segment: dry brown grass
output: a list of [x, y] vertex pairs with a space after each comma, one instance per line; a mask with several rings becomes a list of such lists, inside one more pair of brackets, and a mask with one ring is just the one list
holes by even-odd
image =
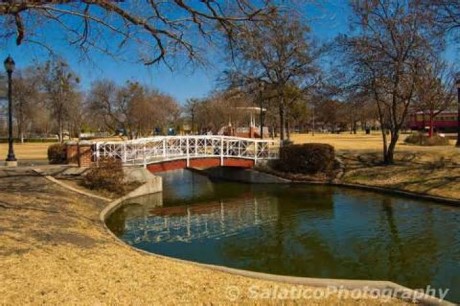
[[[242, 293], [235, 302], [249, 304], [279, 304], [280, 300], [252, 300], [246, 294], [251, 286], [256, 286], [261, 290], [290, 289], [291, 285], [259, 280], [233, 275], [167, 259], [140, 253], [117, 241], [107, 233], [98, 218], [98, 214], [106, 204], [91, 198], [71, 192], [42, 178], [23, 168], [12, 170], [0, 168], [0, 304], [134, 304], [138, 305], [151, 304], [229, 304], [228, 293], [229, 286], [236, 286]], [[280, 302], [289, 304], [334, 305], [383, 305], [384, 301], [364, 297], [360, 299], [339, 299], [337, 295], [332, 294], [328, 298], [317, 300], [290, 300]], [[406, 304], [399, 300], [389, 300], [386, 305]]]
[[[313, 136], [310, 134], [291, 134], [291, 140], [295, 143], [308, 143], [313, 142], [326, 143], [334, 146], [339, 151], [380, 151], [383, 147], [381, 134], [375, 133], [368, 135], [362, 133], [356, 134], [343, 133], [341, 134], [316, 134]], [[411, 151], [428, 152], [449, 151], [453, 151], [454, 141], [451, 140], [452, 147], [448, 147], [440, 146], [432, 147], [408, 145], [404, 143], [404, 139], [408, 136], [404, 134], [400, 136], [397, 147], [397, 151]]]
[[343, 181], [347, 183], [351, 183], [383, 187], [455, 199], [460, 199], [460, 149], [456, 148], [451, 140], [451, 146], [436, 146], [432, 147], [408, 145], [400, 141], [397, 146], [395, 157], [396, 161], [395, 165], [387, 166], [382, 165], [382, 143], [381, 136], [377, 134], [371, 135], [360, 134], [356, 135], [344, 134], [335, 135], [329, 134], [318, 134], [314, 136], [302, 134], [296, 134], [291, 137], [295, 143], [314, 142], [327, 143], [332, 145], [336, 148], [338, 155], [345, 163], [346, 169]]
[[[14, 143], [14, 149], [17, 160], [47, 160], [47, 152], [48, 148], [52, 143], [48, 143]], [[8, 143], [0, 143], [0, 158], [4, 157], [6, 158], [8, 150]], [[111, 137], [109, 138], [104, 138], [92, 140], [93, 141], [121, 141], [125, 139], [118, 137]]]
[[[14, 146], [15, 155], [18, 160], [47, 160], [47, 148], [53, 143], [15, 143]], [[8, 148], [8, 143], [0, 143], [0, 158], [7, 156]]]

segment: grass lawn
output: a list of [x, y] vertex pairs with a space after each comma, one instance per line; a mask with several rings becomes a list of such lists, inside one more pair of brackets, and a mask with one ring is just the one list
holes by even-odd
[[382, 165], [382, 140], [379, 134], [370, 135], [360, 134], [356, 135], [344, 134], [337, 135], [327, 134], [318, 134], [314, 136], [305, 134], [295, 134], [290, 137], [296, 143], [318, 142], [331, 144], [336, 148], [337, 154], [345, 163], [345, 174], [342, 179], [343, 182], [390, 188], [449, 198], [460, 199], [460, 149], [455, 147], [452, 140], [450, 146], [435, 146], [431, 147], [408, 145], [400, 141], [396, 147], [395, 164], [388, 166]]
[[[14, 143], [14, 149], [15, 155], [18, 160], [47, 160], [47, 152], [48, 146], [54, 143]], [[0, 158], [2, 159], [6, 158], [8, 150], [8, 143], [0, 143]]]

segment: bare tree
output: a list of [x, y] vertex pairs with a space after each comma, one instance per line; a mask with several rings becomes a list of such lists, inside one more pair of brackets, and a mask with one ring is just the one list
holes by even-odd
[[198, 132], [210, 131], [215, 134], [223, 131], [223, 127], [234, 126], [238, 126], [243, 125], [249, 122], [249, 114], [244, 112], [241, 108], [250, 106], [252, 101], [250, 96], [239, 90], [234, 89], [227, 91], [218, 91], [214, 92], [204, 99], [198, 100], [195, 106], [195, 110], [194, 119]]
[[180, 114], [180, 110], [176, 101], [171, 97], [161, 93], [156, 90], [148, 88], [136, 82], [128, 82], [121, 87], [108, 80], [102, 80], [94, 83], [88, 95], [86, 103], [87, 113], [96, 120], [103, 123], [103, 128], [108, 129], [113, 132], [122, 129], [126, 132], [129, 138], [133, 138], [150, 135], [155, 127], [166, 127], [176, 120]]
[[143, 136], [147, 136], [152, 134], [155, 128], [166, 129], [166, 128], [175, 127], [177, 121], [180, 116], [180, 109], [176, 100], [170, 96], [161, 93], [157, 90], [154, 90], [144, 87], [144, 95], [132, 101], [132, 105], [128, 116], [135, 121], [136, 127], [136, 137]]
[[418, 80], [415, 95], [415, 109], [419, 111], [423, 112], [423, 116], [428, 115], [429, 131], [429, 137], [433, 136], [433, 131], [434, 127], [433, 122], [436, 116], [451, 106], [455, 100], [454, 76], [454, 72], [449, 69], [445, 62], [437, 58], [436, 60], [422, 68], [422, 73]]
[[112, 81], [105, 79], [99, 80], [93, 83], [87, 95], [85, 103], [85, 114], [91, 121], [87, 124], [95, 130], [108, 130], [114, 133], [121, 125], [119, 115], [120, 112], [116, 103], [116, 97], [119, 87]]
[[432, 18], [435, 23], [439, 28], [440, 31], [446, 33], [452, 33], [455, 38], [460, 39], [460, 2], [456, 0], [421, 0], [427, 10], [432, 13]]
[[51, 50], [54, 46], [47, 44], [46, 29], [52, 28], [64, 34], [70, 44], [85, 51], [96, 50], [113, 55], [118, 55], [129, 46], [136, 45], [140, 57], [145, 64], [153, 64], [181, 54], [189, 60], [199, 60], [200, 47], [205, 41], [210, 42], [219, 33], [232, 40], [237, 29], [245, 24], [265, 17], [275, 10], [274, 6], [269, 5], [270, 1], [237, 0], [231, 1], [218, 0], [208, 1], [185, 1], [181, 0], [163, 1], [152, 0], [148, 1], [134, 0], [130, 1], [92, 0], [72, 1], [68, 0], [48, 1], [0, 1], [0, 22], [4, 23], [0, 29], [0, 37], [4, 38], [15, 37], [18, 45], [25, 43], [34, 43]]
[[200, 101], [201, 100], [194, 98], [190, 98], [192, 99], [187, 99], [186, 103], [183, 109], [186, 115], [190, 120], [190, 132], [192, 135], [196, 133], [195, 126], [195, 119], [198, 109]]
[[[435, 56], [431, 22], [424, 9], [416, 2], [401, 0], [388, 1], [384, 0], [362, 0], [354, 1], [352, 6], [356, 19], [355, 24], [357, 31], [352, 37], [340, 37], [342, 47], [341, 51], [347, 56], [347, 64], [352, 68], [354, 81], [361, 86], [362, 90], [368, 92], [377, 105], [383, 140], [383, 157], [385, 165], [394, 163], [394, 153], [401, 129], [404, 123], [412, 101], [415, 95], [417, 82], [423, 72], [422, 67], [428, 63]], [[387, 130], [390, 135], [389, 142], [387, 136]], [[436, 45], [442, 47], [442, 41]]]
[[260, 23], [250, 25], [238, 33], [238, 40], [235, 44], [232, 61], [235, 67], [233, 73], [229, 74], [231, 81], [246, 84], [258, 84], [263, 81], [266, 88], [270, 88], [276, 97], [279, 114], [280, 138], [285, 140], [286, 112], [292, 92], [292, 88], [298, 88], [302, 91], [316, 83], [316, 74], [317, 70], [314, 64], [315, 57], [308, 37], [309, 29], [300, 18], [290, 12], [283, 12]]
[[75, 74], [64, 60], [59, 59], [55, 61], [49, 61], [38, 67], [37, 72], [40, 79], [40, 84], [46, 95], [47, 105], [52, 115], [55, 119], [57, 124], [59, 142], [63, 142], [64, 138], [64, 123], [72, 116], [77, 115], [70, 112], [74, 103], [82, 103], [78, 98], [78, 94], [76, 90], [79, 82], [80, 82], [79, 77]]
[[15, 74], [17, 75], [13, 84], [13, 89], [14, 115], [18, 129], [18, 135], [22, 144], [24, 141], [25, 134], [27, 127], [31, 127], [31, 124], [36, 113], [36, 107], [41, 104], [39, 100], [41, 96], [39, 92], [38, 80], [34, 75], [30, 68], [23, 71], [19, 71]]

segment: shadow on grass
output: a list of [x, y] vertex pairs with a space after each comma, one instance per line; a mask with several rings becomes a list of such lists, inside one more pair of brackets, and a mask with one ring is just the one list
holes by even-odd
[[33, 249], [45, 249], [57, 245], [66, 244], [81, 248], [92, 248], [107, 241], [104, 231], [100, 223], [98, 213], [105, 203], [64, 189], [33, 173], [0, 177], [0, 220], [1, 224], [0, 239], [1, 248], [0, 255], [21, 254]]

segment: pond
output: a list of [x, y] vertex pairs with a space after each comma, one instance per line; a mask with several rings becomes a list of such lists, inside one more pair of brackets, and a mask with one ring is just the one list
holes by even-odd
[[113, 213], [107, 221], [109, 228], [121, 239], [137, 248], [164, 255], [199, 262], [274, 274], [309, 277], [355, 279], [389, 280], [414, 289], [424, 289], [428, 285], [440, 289], [450, 288], [447, 299], [451, 301], [460, 301], [460, 209], [435, 203], [352, 189], [318, 185], [254, 185], [229, 182], [212, 182], [205, 176], [186, 170], [181, 170], [159, 174], [163, 176], [164, 193], [131, 200]]

